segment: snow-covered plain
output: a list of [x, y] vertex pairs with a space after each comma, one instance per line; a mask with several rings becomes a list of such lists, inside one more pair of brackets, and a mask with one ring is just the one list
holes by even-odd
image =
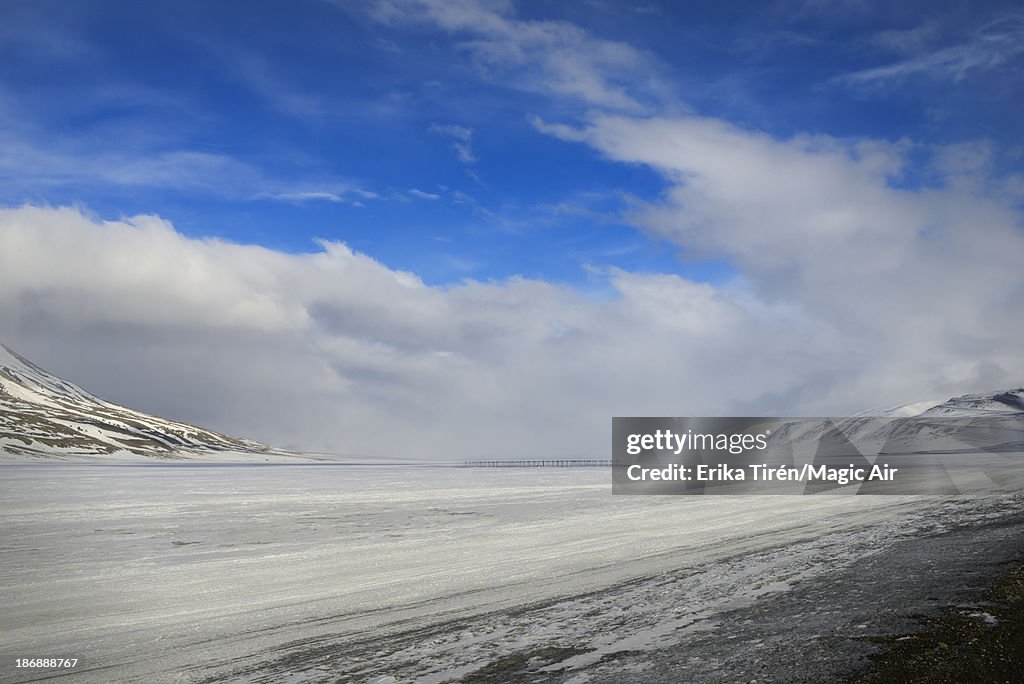
[[0, 680], [17, 682], [57, 673], [13, 668], [14, 658], [79, 657], [73, 681], [443, 681], [472, 673], [512, 654], [561, 649], [553, 667], [581, 673], [603, 657], [667, 647], [684, 632], [714, 628], [715, 614], [787, 589], [793, 582], [827, 573], [848, 560], [883, 550], [901, 539], [1019, 508], [1019, 500], [1004, 496], [965, 501], [936, 497], [750, 496], [660, 497], [613, 496], [607, 469], [474, 469], [421, 466], [267, 465], [263, 466], [34, 464], [0, 466], [2, 646]]

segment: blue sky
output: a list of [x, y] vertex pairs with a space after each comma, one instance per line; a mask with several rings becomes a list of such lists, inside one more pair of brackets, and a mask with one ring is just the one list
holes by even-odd
[[39, 364], [117, 403], [276, 444], [362, 454], [590, 456], [605, 453], [608, 418], [617, 415], [832, 415], [1014, 386], [1024, 382], [1024, 270], [1024, 9], [1003, 2], [610, 2], [533, 3], [508, 0], [297, 0], [290, 2], [4, 2], [0, 8], [0, 339]]
[[[599, 151], [542, 133], [534, 120], [574, 124], [598, 108], [640, 116], [693, 113], [785, 139], [800, 133], [899, 141], [925, 146], [985, 140], [996, 150], [991, 164], [1021, 171], [1024, 15], [1014, 3], [721, 2], [675, 3], [604, 2], [481, 4], [524, 30], [541, 23], [587, 33], [579, 50], [596, 50], [596, 42], [630, 51], [629, 63], [605, 77], [632, 100], [630, 106], [551, 88], [551, 75], [529, 55], [487, 55], [481, 44], [491, 39], [468, 26], [447, 27], [412, 3], [389, 13], [386, 3], [303, 1], [293, 2], [5, 2], [0, 103], [8, 144], [0, 199], [7, 204], [81, 205], [106, 218], [152, 212], [170, 220], [186, 235], [219, 237], [296, 252], [316, 250], [315, 238], [336, 240], [434, 284], [522, 275], [587, 286], [588, 266], [681, 274], [714, 283], [734, 273], [725, 259], [678, 259], [686, 251], [637, 229], [626, 217], [634, 204], [658, 199], [666, 180], [646, 166], [610, 160]], [[911, 168], [902, 183], [929, 184], [928, 170]]]

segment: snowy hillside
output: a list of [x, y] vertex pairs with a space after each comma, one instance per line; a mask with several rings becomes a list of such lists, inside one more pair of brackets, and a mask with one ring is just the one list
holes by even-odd
[[951, 453], [968, 451], [1019, 452], [1024, 442], [1024, 388], [956, 396], [943, 402], [925, 401], [882, 409], [866, 411], [847, 418], [797, 420], [783, 425], [772, 434], [774, 444], [790, 444], [811, 455], [832, 449], [839, 453], [848, 453], [850, 444], [861, 454]]
[[930, 417], [934, 416], [971, 418], [992, 415], [1024, 414], [1024, 388], [1018, 388], [994, 393], [969, 394], [954, 398], [924, 411], [921, 415]]
[[230, 437], [194, 426], [156, 417], [107, 402], [92, 395], [83, 389], [48, 373], [4, 346], [0, 344], [0, 454], [68, 458], [91, 457], [139, 457], [180, 458], [215, 453], [221, 456], [249, 457], [255, 454], [282, 454], [254, 441]]

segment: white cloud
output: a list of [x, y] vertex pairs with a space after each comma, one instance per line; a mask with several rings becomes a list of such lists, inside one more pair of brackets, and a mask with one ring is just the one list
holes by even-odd
[[441, 195], [435, 193], [431, 193], [423, 191], [417, 188], [413, 188], [408, 191], [408, 194], [413, 196], [419, 199], [432, 200], [436, 200], [441, 198]]
[[[765, 305], [741, 288], [721, 290], [668, 275], [638, 275], [612, 269], [603, 275], [615, 297], [591, 300], [570, 288], [520, 278], [488, 283], [471, 281], [443, 288], [426, 286], [413, 274], [394, 271], [337, 243], [325, 242], [315, 254], [287, 254], [259, 247], [188, 238], [155, 216], [101, 222], [72, 209], [24, 208], [0, 210], [0, 311], [4, 341], [29, 357], [108, 398], [155, 412], [278, 443], [351, 452], [444, 457], [605, 454], [608, 420], [616, 414], [724, 413], [770, 389], [799, 386], [809, 374], [841, 372], [841, 358], [830, 357], [828, 329], [808, 320], [794, 307]], [[788, 347], [793, 336], [813, 342], [819, 350], [811, 361]]]
[[441, 30], [459, 39], [458, 46], [471, 57], [476, 67], [489, 77], [510, 86], [584, 102], [589, 105], [623, 111], [643, 111], [652, 103], [669, 101], [671, 97], [658, 75], [660, 70], [656, 61], [646, 53], [624, 43], [595, 38], [576, 25], [563, 21], [535, 21], [519, 19], [509, 2], [488, 2], [484, 0], [377, 0], [369, 4], [369, 14], [377, 21], [390, 24], [423, 25]]
[[257, 194], [254, 198], [297, 203], [300, 204], [313, 201], [321, 201], [358, 206], [364, 206], [361, 199], [378, 199], [379, 195], [345, 183], [334, 183], [307, 185], [291, 183], [266, 183], [272, 189]]
[[229, 49], [224, 43], [210, 40], [201, 42], [224, 63], [224, 73], [244, 84], [263, 99], [270, 107], [284, 114], [302, 121], [317, 124], [323, 123], [329, 114], [330, 107], [319, 94], [301, 91], [291, 80], [275, 73], [274, 65], [258, 54], [238, 49]]
[[429, 131], [443, 135], [451, 139], [451, 146], [460, 162], [467, 164], [473, 164], [477, 162], [478, 158], [472, 146], [473, 134], [473, 130], [466, 127], [455, 125], [446, 125], [432, 124]]
[[820, 414], [986, 388], [1001, 377], [1009, 384], [1024, 377], [1019, 348], [1024, 326], [1016, 315], [1024, 289], [1018, 261], [1024, 245], [1015, 215], [994, 199], [967, 195], [955, 188], [910, 192], [887, 187], [894, 150], [865, 152], [828, 139], [780, 142], [708, 121], [642, 121], [606, 118], [579, 133], [616, 158], [650, 164], [679, 180], [663, 201], [635, 217], [645, 227], [686, 247], [728, 257], [741, 266], [747, 277], [719, 288], [664, 274], [639, 274], [613, 269], [598, 273], [613, 296], [592, 299], [570, 288], [522, 278], [434, 287], [330, 241], [311, 254], [288, 254], [254, 246], [188, 238], [155, 216], [101, 222], [73, 209], [20, 208], [0, 211], [0, 315], [4, 341], [36, 361], [115, 401], [270, 442], [345, 452], [444, 457], [605, 454], [609, 418], [614, 415]]
[[926, 48], [925, 44], [933, 38], [934, 31], [929, 24], [914, 30], [899, 32], [894, 31], [882, 32], [874, 37], [888, 49], [900, 48], [912, 54], [903, 60], [882, 66], [846, 74], [835, 79], [838, 83], [868, 87], [898, 85], [913, 77], [925, 77], [937, 80], [961, 81], [972, 73], [996, 69], [1024, 55], [1024, 14], [1018, 12], [990, 21], [976, 30], [964, 42], [939, 48]]
[[[675, 242], [688, 254], [726, 259], [741, 271], [753, 290], [773, 301], [787, 302], [841, 335], [849, 358], [842, 364], [851, 371], [846, 380], [823, 391], [821, 402], [851, 406], [857, 399], [869, 405], [872, 392], [878, 398], [928, 396], [965, 390], [978, 382], [977, 368], [1000, 368], [1007, 385], [1024, 379], [1024, 364], [1018, 350], [1024, 324], [1014, 313], [1024, 300], [1024, 276], [1018, 263], [1024, 251], [1023, 217], [1012, 196], [989, 190], [1001, 184], [978, 181], [986, 172], [990, 146], [984, 142], [937, 149], [935, 165], [942, 173], [942, 185], [909, 190], [898, 183], [909, 143], [851, 142], [824, 136], [802, 136], [782, 141], [711, 119], [597, 116], [579, 130], [537, 123], [539, 129], [570, 141], [587, 143], [617, 161], [647, 165], [661, 172], [670, 185], [663, 199], [635, 213], [632, 221], [651, 234]], [[792, 342], [815, 354], [822, 351], [793, 338]]]
[[869, 36], [866, 41], [869, 45], [890, 52], [905, 55], [925, 52], [933, 42], [939, 38], [941, 33], [939, 24], [934, 18], [910, 29], [890, 29], [879, 31]]
[[0, 135], [0, 179], [4, 184], [6, 196], [13, 197], [50, 188], [146, 188], [180, 191], [236, 200], [264, 199], [288, 202], [325, 201], [354, 203], [361, 199], [374, 199], [378, 196], [349, 178], [286, 178], [270, 174], [262, 168], [229, 155], [182, 149], [154, 149], [123, 151], [100, 148], [91, 140], [63, 141], [60, 147], [39, 139], [43, 136], [34, 130]]
[[264, 182], [262, 175], [256, 168], [225, 155], [184, 150], [152, 151], [145, 156], [110, 152], [101, 152], [69, 145], [60, 150], [27, 141], [7, 138], [0, 150], [0, 176], [14, 186], [39, 187], [85, 184], [127, 187], [156, 187], [234, 195]]

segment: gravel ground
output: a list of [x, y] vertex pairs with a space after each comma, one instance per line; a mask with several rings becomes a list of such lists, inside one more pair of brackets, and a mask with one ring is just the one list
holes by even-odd
[[1024, 681], [1021, 666], [1024, 655], [1022, 622], [1024, 583], [1021, 557], [1024, 552], [1024, 512], [914, 538], [846, 566], [834, 574], [797, 583], [792, 589], [720, 616], [711, 630], [682, 638], [676, 647], [652, 653], [622, 655], [581, 672], [566, 672], [553, 679], [524, 676], [523, 681], [605, 682], [642, 681], [646, 684], [689, 682], [901, 682]]

